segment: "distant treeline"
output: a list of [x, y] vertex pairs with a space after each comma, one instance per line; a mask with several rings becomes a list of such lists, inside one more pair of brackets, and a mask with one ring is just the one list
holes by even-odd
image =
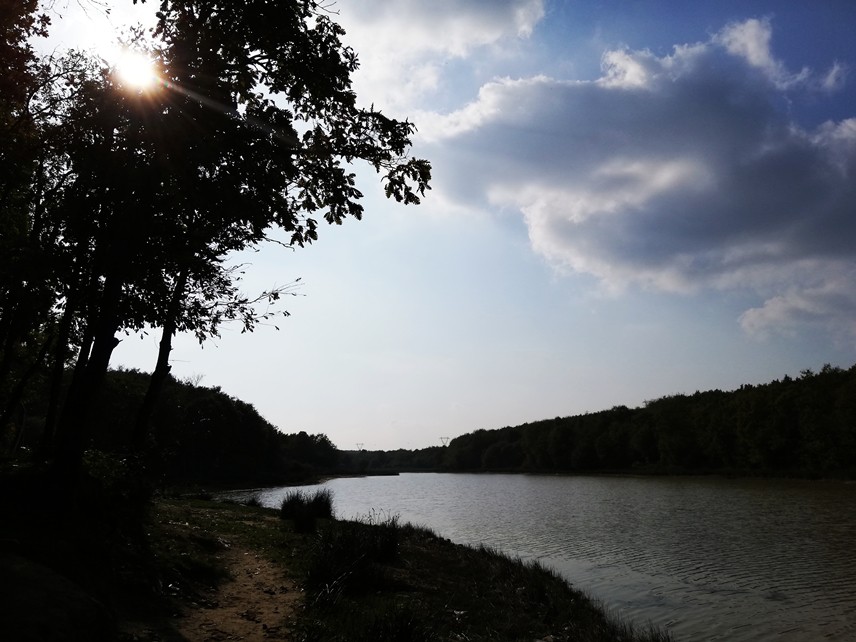
[[[232, 397], [216, 387], [206, 387], [169, 377], [153, 412], [151, 433], [139, 461], [155, 483], [167, 485], [270, 485], [308, 479], [337, 469], [340, 453], [325, 435], [284, 434], [262, 417], [252, 405]], [[131, 450], [129, 446], [137, 413], [148, 386], [150, 375], [134, 370], [112, 370], [107, 375], [99, 401], [91, 419], [88, 450], [121, 462]], [[49, 400], [45, 396], [32, 399], [25, 414], [16, 418], [17, 430], [13, 433], [18, 452], [38, 452]]]
[[[760, 385], [746, 385], [729, 393], [718, 390], [659, 398], [634, 409], [621, 406], [595, 413], [544, 420], [492, 430], [481, 429], [455, 438], [445, 447], [387, 451], [339, 451], [325, 434], [285, 434], [261, 417], [254, 407], [219, 390], [169, 378], [153, 413], [152, 426], [142, 460], [156, 483], [167, 485], [272, 485], [332, 474], [370, 474], [418, 471], [562, 472], [567, 473], [615, 472], [758, 475], [856, 478], [856, 365], [847, 370], [831, 366]], [[120, 460], [128, 454], [135, 415], [145, 394], [149, 375], [133, 370], [118, 370], [109, 372], [91, 427], [90, 451]], [[47, 398], [34, 398], [13, 422], [16, 427], [0, 446], [4, 450], [37, 452], [48, 404]]]
[[561, 417], [493, 430], [478, 430], [455, 438], [447, 446], [411, 451], [349, 453], [352, 465], [365, 470], [433, 470], [462, 471], [571, 472], [709, 473], [811, 477], [856, 477], [856, 365], [847, 370], [826, 365], [817, 373], [805, 369], [797, 379], [788, 376], [764, 385], [745, 385], [731, 393], [718, 390], [660, 398], [635, 409], [619, 406], [604, 411], [569, 417]]

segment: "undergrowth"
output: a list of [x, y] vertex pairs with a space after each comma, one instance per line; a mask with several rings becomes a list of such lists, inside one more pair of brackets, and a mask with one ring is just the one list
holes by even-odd
[[303, 571], [307, 608], [300, 622], [302, 641], [400, 640], [418, 642], [432, 640], [505, 641], [547, 639], [557, 642], [669, 642], [669, 633], [655, 629], [639, 630], [606, 613], [600, 605], [569, 585], [560, 575], [540, 564], [513, 559], [491, 548], [458, 546], [426, 529], [400, 523], [398, 516], [376, 512], [356, 521], [330, 521], [310, 539], [310, 552]]
[[296, 532], [314, 532], [317, 525], [317, 520], [322, 519], [331, 520], [334, 516], [332, 491], [325, 488], [309, 493], [298, 490], [289, 491], [283, 499], [280, 508], [280, 518], [284, 520], [292, 520]]

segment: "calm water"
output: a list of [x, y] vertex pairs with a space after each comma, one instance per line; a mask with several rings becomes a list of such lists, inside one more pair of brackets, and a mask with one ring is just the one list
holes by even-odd
[[[671, 629], [680, 641], [710, 640], [757, 641], [856, 640], [856, 484], [725, 479], [438, 474], [406, 474], [401, 476], [335, 479], [322, 485], [333, 490], [337, 517], [349, 518], [380, 510], [399, 515], [402, 520], [422, 524], [459, 543], [484, 543], [525, 558], [535, 558], [559, 570], [574, 584], [630, 620], [642, 624], [648, 621]], [[266, 506], [277, 506], [287, 489], [267, 489], [259, 497]]]

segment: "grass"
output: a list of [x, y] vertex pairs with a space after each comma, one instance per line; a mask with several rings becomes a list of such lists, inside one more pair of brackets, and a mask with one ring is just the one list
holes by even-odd
[[[283, 564], [303, 587], [304, 604], [290, 624], [293, 638], [305, 642], [354, 642], [386, 640], [409, 642], [448, 641], [490, 642], [547, 640], [562, 642], [670, 642], [668, 633], [654, 629], [640, 630], [607, 613], [601, 605], [575, 589], [553, 571], [538, 564], [514, 559], [490, 548], [458, 546], [425, 528], [400, 523], [396, 516], [376, 512], [354, 521], [319, 519], [313, 532], [299, 532], [289, 520], [277, 519], [283, 511], [230, 504], [183, 500], [158, 503], [161, 521], [197, 524], [199, 536], [215, 541], [219, 538], [242, 543]], [[171, 541], [179, 557], [200, 557], [204, 567], [206, 556], [204, 542], [185, 535]], [[194, 586], [185, 579], [185, 596], [194, 600]], [[303, 494], [303, 503], [310, 505], [309, 496]]]
[[244, 503], [245, 506], [258, 508], [262, 507], [261, 500], [257, 494], [254, 494], [248, 498]]
[[606, 613], [600, 605], [575, 589], [553, 571], [538, 564], [512, 559], [493, 549], [458, 546], [426, 529], [399, 523], [397, 517], [374, 514], [357, 521], [328, 523], [318, 534], [304, 570], [307, 608], [300, 622], [303, 640], [344, 641], [390, 639], [409, 641], [446, 640], [491, 641], [539, 640], [591, 642], [666, 642], [672, 638], [666, 633], [652, 628], [643, 632]]
[[[665, 642], [671, 638], [658, 630], [638, 631], [624, 624], [550, 570], [539, 565], [511, 559], [492, 549], [458, 546], [426, 529], [400, 523], [396, 516], [376, 512], [356, 521], [333, 520], [332, 494], [323, 491], [315, 494], [296, 493], [286, 498], [279, 510], [192, 498], [156, 499], [132, 521], [137, 528], [120, 528], [102, 515], [122, 509], [109, 503], [83, 521], [70, 521], [48, 508], [25, 529], [21, 520], [6, 521], [0, 532], [14, 546], [16, 553], [53, 569], [101, 599], [122, 631], [126, 622], [141, 623], [150, 637], [118, 637], [127, 640], [175, 640], [174, 614], [192, 608], [217, 608], [217, 586], [230, 580], [224, 561], [230, 548], [239, 547], [278, 566], [301, 587], [300, 605], [287, 624], [292, 639], [310, 642], [397, 640], [402, 642], [551, 640], [555, 642]], [[91, 529], [75, 537], [69, 526], [84, 524], [97, 526], [97, 548], [83, 546], [92, 534]], [[27, 517], [26, 504], [6, 505], [6, 517]], [[53, 616], [41, 600], [32, 604], [33, 614], [42, 620]], [[311, 520], [312, 530], [300, 527], [303, 519]], [[74, 568], [75, 552], [84, 571]]]
[[343, 595], [361, 595], [387, 588], [390, 582], [385, 565], [398, 561], [401, 532], [397, 517], [379, 518], [374, 514], [363, 520], [337, 522], [320, 531], [312, 545], [308, 566], [305, 573], [307, 594], [311, 605], [334, 606]]
[[298, 490], [289, 491], [282, 500], [279, 513], [281, 519], [292, 521], [297, 532], [315, 532], [318, 519], [325, 519], [330, 520], [334, 517], [332, 492], [328, 489], [318, 489], [312, 493], [308, 493]]

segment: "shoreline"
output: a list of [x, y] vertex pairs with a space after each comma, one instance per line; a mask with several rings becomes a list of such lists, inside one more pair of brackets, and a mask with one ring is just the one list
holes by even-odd
[[[624, 640], [628, 642], [664, 642], [671, 639], [664, 631], [638, 631], [610, 616], [600, 605], [551, 571], [537, 564], [525, 563], [489, 549], [458, 545], [424, 528], [399, 524], [395, 518], [358, 521], [319, 520], [309, 532], [302, 532], [293, 521], [280, 519], [277, 510], [219, 501], [176, 499], [157, 501], [152, 508], [153, 543], [162, 563], [174, 557], [201, 560], [201, 565], [225, 564], [227, 573], [205, 586], [180, 577], [174, 585], [188, 587], [171, 596], [173, 608], [183, 616], [151, 621], [149, 629], [140, 620], [119, 622], [127, 641], [152, 642], [172, 626], [188, 640], [204, 640], [211, 630], [244, 632], [245, 640], [264, 631], [265, 639], [336, 640], [390, 639], [411, 640], [583, 640]], [[236, 593], [237, 582], [250, 571], [252, 566], [267, 566], [267, 580], [248, 584]], [[188, 621], [204, 624], [196, 638]], [[251, 606], [255, 599], [268, 604], [264, 612]]]

